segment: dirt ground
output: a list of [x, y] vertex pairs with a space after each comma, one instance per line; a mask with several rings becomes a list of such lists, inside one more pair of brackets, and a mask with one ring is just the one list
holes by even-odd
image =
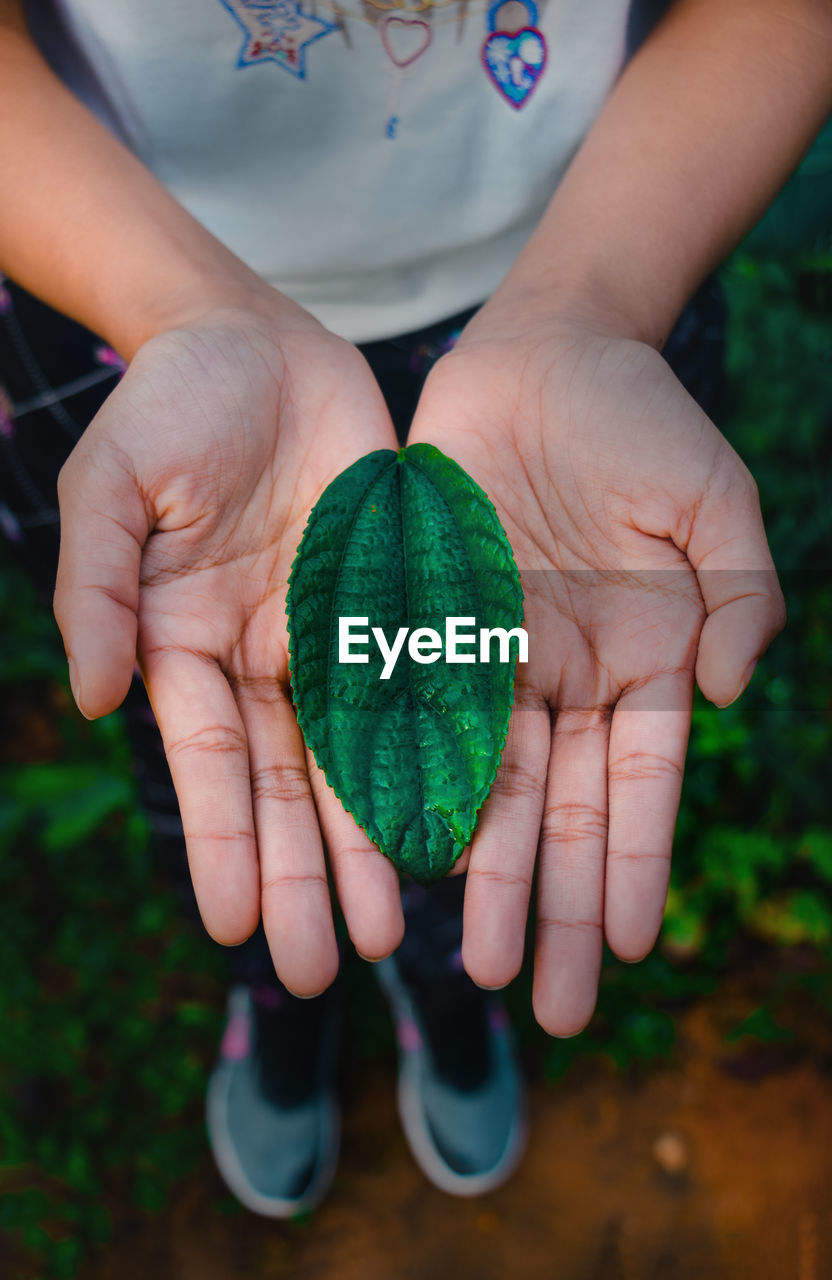
[[745, 1280], [825, 1280], [832, 1275], [832, 1082], [818, 1063], [744, 1057], [728, 1052], [721, 1030], [727, 997], [723, 993], [690, 1009], [682, 1018], [674, 1064], [632, 1079], [598, 1067], [573, 1070], [562, 1084], [539, 1083], [531, 1087], [532, 1136], [526, 1161], [509, 1185], [487, 1196], [467, 1201], [447, 1198], [426, 1182], [409, 1155], [396, 1119], [392, 1062], [382, 1062], [349, 1085], [344, 1101], [344, 1129], [339, 1174], [327, 1202], [305, 1223], [279, 1224], [224, 1210], [228, 1202], [209, 1156], [163, 1214], [124, 1221], [86, 1280], [234, 1280], [245, 1277], [303, 1280], [649, 1280]]

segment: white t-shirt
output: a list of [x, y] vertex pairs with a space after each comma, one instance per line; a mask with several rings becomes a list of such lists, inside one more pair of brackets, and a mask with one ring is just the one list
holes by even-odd
[[307, 308], [330, 328], [357, 343], [409, 331], [481, 302], [493, 291], [533, 230], [568, 162], [602, 106], [622, 65], [628, 0], [541, 0], [539, 13], [532, 0], [44, 0], [28, 12], [34, 36], [62, 78], [122, 138], [193, 215], [263, 277]]

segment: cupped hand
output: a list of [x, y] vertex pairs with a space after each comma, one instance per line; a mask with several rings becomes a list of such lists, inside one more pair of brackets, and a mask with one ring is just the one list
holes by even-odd
[[468, 325], [455, 349], [438, 361], [425, 385], [409, 439], [431, 441], [467, 469], [494, 501], [523, 576], [530, 662], [517, 666], [516, 699], [502, 762], [471, 847], [465, 903], [463, 963], [482, 986], [504, 986], [521, 965], [533, 870], [538, 856], [534, 1002], [537, 1019], [551, 1034], [573, 1035], [586, 1024], [594, 1009], [604, 936], [618, 957], [633, 962], [648, 953], [661, 926], [690, 719], [694, 677], [705, 696], [721, 707], [740, 696], [758, 658], [784, 623], [784, 605], [767, 544], [754, 482], [742, 462], [651, 347], [573, 322], [519, 320], [489, 303]]
[[205, 926], [222, 943], [240, 943], [255, 927], [261, 913], [278, 974], [292, 991], [309, 996], [329, 985], [338, 965], [321, 829], [346, 921], [358, 951], [375, 958], [397, 946], [403, 927], [396, 873], [343, 809], [306, 753], [290, 697], [285, 602], [287, 578], [309, 512], [325, 486], [358, 456], [397, 443], [381, 393], [362, 355], [299, 309], [273, 322], [259, 311], [215, 309], [146, 341], [68, 460], [59, 481], [62, 536], [55, 609], [69, 658], [71, 680], [78, 705], [89, 718], [106, 714], [122, 702], [137, 657], [159, 725], [179, 800], [193, 881]]

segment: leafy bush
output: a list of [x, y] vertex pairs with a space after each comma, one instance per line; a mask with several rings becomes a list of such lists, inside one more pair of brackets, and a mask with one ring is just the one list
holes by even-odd
[[[9, 722], [3, 756], [25, 754], [26, 721], [14, 711], [52, 697], [58, 704], [46, 761], [5, 765], [0, 807], [0, 1023], [4, 1027], [0, 1060], [0, 1230], [14, 1228], [27, 1248], [17, 1260], [12, 1252], [3, 1275], [70, 1277], [89, 1246], [109, 1234], [109, 1203], [160, 1206], [168, 1187], [194, 1165], [202, 1150], [201, 1114], [206, 1064], [218, 1034], [222, 964], [214, 949], [181, 923], [179, 903], [155, 874], [145, 822], [137, 807], [127, 747], [118, 716], [89, 725], [79, 719], [64, 692], [64, 662], [55, 629], [18, 573], [6, 563], [0, 581], [0, 679]], [[0, 1261], [13, 1243], [0, 1241]]]

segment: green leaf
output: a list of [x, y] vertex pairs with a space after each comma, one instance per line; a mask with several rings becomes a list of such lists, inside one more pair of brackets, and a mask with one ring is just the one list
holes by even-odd
[[805, 832], [801, 843], [800, 852], [811, 864], [816, 873], [828, 881], [832, 881], [832, 832], [819, 829], [813, 829]]
[[747, 918], [748, 925], [768, 940], [787, 945], [810, 943], [820, 946], [832, 941], [832, 915], [823, 892], [808, 890], [796, 890], [791, 893], [775, 895], [756, 903]]
[[[445, 875], [470, 841], [499, 764], [512, 705], [516, 642], [512, 640], [510, 661], [500, 662], [497, 641], [492, 642], [491, 662], [481, 662], [477, 644], [474, 663], [446, 663], [444, 653], [428, 665], [412, 660], [405, 645], [388, 679], [382, 680], [383, 658], [370, 630], [380, 626], [389, 645], [400, 628], [430, 627], [444, 637], [447, 617], [475, 618], [465, 633], [485, 627], [510, 630], [523, 624], [523, 594], [509, 543], [489, 498], [464, 470], [431, 445], [419, 444], [397, 451], [379, 450], [360, 459], [331, 482], [311, 513], [291, 573], [287, 601], [292, 681], [299, 722], [307, 743], [332, 788], [370, 837], [398, 868], [425, 884]], [[340, 617], [368, 617], [366, 663], [339, 663], [338, 630]]]
[[764, 1043], [772, 1043], [788, 1041], [793, 1039], [793, 1033], [779, 1024], [776, 1020], [771, 1010], [765, 1006], [759, 1006], [740, 1023], [726, 1033], [725, 1040], [729, 1043], [736, 1042], [747, 1036], [755, 1039]]
[[[91, 763], [74, 765], [62, 762], [29, 765], [8, 771], [3, 783], [8, 796], [17, 803], [19, 811], [35, 814], [43, 825], [42, 839], [45, 848], [57, 850], [73, 848], [88, 839], [112, 813], [128, 810], [132, 799], [130, 783], [126, 779], [102, 773], [100, 766]], [[0, 830], [5, 815], [0, 808]]]

